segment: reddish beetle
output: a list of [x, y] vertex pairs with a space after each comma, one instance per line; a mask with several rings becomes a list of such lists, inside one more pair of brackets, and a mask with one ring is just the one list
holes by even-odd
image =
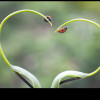
[[67, 29], [67, 27], [64, 27], [58, 30], [59, 33], [64, 33]]

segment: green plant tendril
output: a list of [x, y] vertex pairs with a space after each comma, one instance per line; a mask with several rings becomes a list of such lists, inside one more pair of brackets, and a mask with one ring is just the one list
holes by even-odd
[[60, 26], [54, 31], [57, 32], [59, 28], [60, 28], [71, 22], [78, 21], [85, 21], [91, 23], [95, 25], [99, 28], [100, 28], [100, 25], [93, 21], [86, 19], [80, 18], [76, 18], [78, 19], [73, 19], [66, 22]]
[[[95, 74], [99, 71], [100, 71], [100, 65], [99, 68], [98, 68], [94, 71], [90, 73], [89, 74], [76, 71], [66, 71], [61, 73], [57, 76], [55, 78], [53, 82], [51, 87], [55, 87], [58, 88], [59, 86], [59, 84], [61, 84], [65, 82], [68, 82], [70, 80], [72, 81], [74, 79], [76, 80], [76, 78], [74, 78], [67, 80], [65, 80], [61, 82], [60, 81], [62, 78], [69, 75], [74, 77], [83, 78], [91, 76]], [[76, 18], [78, 19], [73, 19], [66, 22], [60, 26], [54, 31], [57, 32], [58, 30], [59, 29], [66, 25], [67, 24], [71, 23], [69, 22], [80, 21], [85, 21], [91, 23], [95, 25], [99, 28], [100, 28], [100, 25], [97, 23], [93, 21], [86, 19], [80, 18]], [[75, 75], [76, 75], [76, 76], [75, 77]]]
[[[41, 16], [42, 17], [48, 21], [51, 26], [52, 26], [52, 23], [42, 14], [36, 11], [28, 9], [23, 9], [25, 10], [19, 10], [14, 12], [10, 14], [6, 17], [4, 19], [1, 23], [0, 26], [0, 32], [1, 34], [1, 30], [5, 22], [11, 17], [19, 13], [26, 12], [31, 12]], [[7, 59], [2, 49], [1, 44], [0, 42], [0, 52], [4, 60], [10, 68], [11, 66], [11, 65], [9, 61]]]
[[88, 76], [91, 76], [95, 74], [99, 71], [100, 71], [100, 65], [96, 70], [88, 74]]

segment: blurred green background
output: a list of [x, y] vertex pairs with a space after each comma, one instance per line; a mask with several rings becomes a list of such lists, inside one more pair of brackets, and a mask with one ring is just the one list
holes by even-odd
[[[52, 22], [53, 26], [52, 27], [47, 23], [43, 21], [43, 18], [35, 14], [28, 12], [24, 12], [16, 15], [7, 20], [5, 24], [2, 29], [2, 34], [1, 41], [2, 47], [7, 58], [13, 66], [14, 65], [19, 66], [26, 69], [27, 70], [32, 73], [37, 77], [43, 88], [47, 88], [50, 87], [53, 80], [56, 76], [57, 75], [62, 72], [68, 70], [74, 70], [83, 72], [88, 73], [92, 72], [100, 66], [100, 29], [90, 23], [80, 21], [71, 23], [67, 25], [68, 27], [67, 31], [63, 34], [59, 34], [58, 32], [55, 33], [56, 28], [67, 21], [76, 18], [84, 18], [92, 20], [100, 24], [100, 1], [45, 1], [0, 1], [0, 22], [9, 14], [15, 11], [25, 9], [30, 9], [35, 10], [45, 15], [49, 15], [52, 16]], [[11, 70], [8, 66], [4, 61], [0, 55], [0, 88], [28, 88], [28, 86], [13, 72]], [[84, 79], [71, 82], [67, 83], [61, 85], [60, 88], [100, 88], [100, 72], [92, 76]]]

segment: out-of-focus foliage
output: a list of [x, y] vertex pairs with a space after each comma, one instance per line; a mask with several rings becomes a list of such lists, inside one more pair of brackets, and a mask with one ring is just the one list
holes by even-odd
[[[2, 34], [1, 39], [2, 47], [6, 56], [12, 65], [21, 66], [35, 75], [38, 79], [41, 84], [42, 87], [47, 88], [45, 87], [50, 87], [52, 82], [55, 77], [55, 76], [64, 71], [69, 70], [74, 70], [89, 73], [97, 69], [100, 64], [100, 29], [90, 23], [84, 22], [73, 22], [69, 24], [68, 23], [68, 28], [66, 32], [63, 34], [59, 34], [58, 32], [54, 32], [57, 27], [65, 22], [74, 18], [84, 18], [92, 20], [100, 24], [100, 10], [99, 12], [100, 6], [100, 2], [98, 1], [95, 2], [85, 1], [34, 1], [0, 1], [0, 22], [9, 14], [15, 11], [25, 9], [30, 9], [35, 10], [45, 15], [49, 15], [52, 16], [52, 22], [53, 26], [52, 27], [47, 23], [39, 16], [35, 14], [27, 12], [21, 13], [14, 16], [9, 19], [5, 24], [2, 29]], [[13, 73], [4, 61], [0, 55], [0, 88], [18, 88], [29, 87]], [[88, 78], [67, 83], [61, 85], [60, 87], [63, 88], [63, 87], [70, 88], [77, 88], [84, 87], [82, 88], [100, 87], [100, 76], [99, 78], [100, 73]]]

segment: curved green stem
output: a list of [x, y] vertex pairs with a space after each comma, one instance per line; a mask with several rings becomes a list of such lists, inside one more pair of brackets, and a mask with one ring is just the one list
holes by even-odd
[[95, 74], [99, 71], [100, 71], [100, 65], [96, 70], [88, 74], [88, 76], [91, 76]]
[[[1, 34], [1, 30], [5, 22], [11, 17], [19, 13], [26, 12], [31, 12], [39, 15], [48, 21], [51, 26], [52, 26], [52, 23], [42, 14], [36, 11], [28, 9], [23, 9], [25, 10], [19, 10], [14, 12], [10, 14], [6, 17], [4, 19], [1, 23], [0, 26], [0, 32]], [[6, 62], [9, 67], [11, 67], [11, 65], [9, 61], [7, 59], [2, 49], [1, 44], [0, 45], [0, 52], [5, 62]]]
[[[77, 21], [83, 21], [91, 23], [95, 25], [99, 28], [100, 28], [100, 25], [97, 23], [93, 21], [86, 19], [80, 18], [76, 18], [78, 19], [73, 19], [66, 22], [57, 28], [55, 31], [55, 32], [59, 31], [57, 30], [63, 27], [63, 26], [72, 22]], [[87, 73], [85, 77], [91, 76], [95, 74], [99, 71], [100, 71], [100, 67], [98, 68], [94, 71], [88, 74]], [[54, 84], [55, 82], [56, 84], [55, 79], [56, 81], [59, 76], [61, 77], [61, 75], [59, 75], [56, 79], [55, 77]], [[60, 83], [66, 82], [66, 80], [62, 82]], [[67, 79], [67, 81], [68, 81], [68, 80]]]
[[100, 25], [93, 21], [86, 19], [80, 18], [76, 18], [78, 19], [73, 19], [66, 22], [57, 28], [55, 31], [56, 33], [58, 30], [58, 29], [71, 22], [78, 21], [85, 21], [91, 23], [95, 25], [99, 28], [100, 28]]
[[9, 61], [8, 61], [2, 49], [1, 44], [0, 45], [0, 52], [4, 60], [10, 68], [11, 65]]

